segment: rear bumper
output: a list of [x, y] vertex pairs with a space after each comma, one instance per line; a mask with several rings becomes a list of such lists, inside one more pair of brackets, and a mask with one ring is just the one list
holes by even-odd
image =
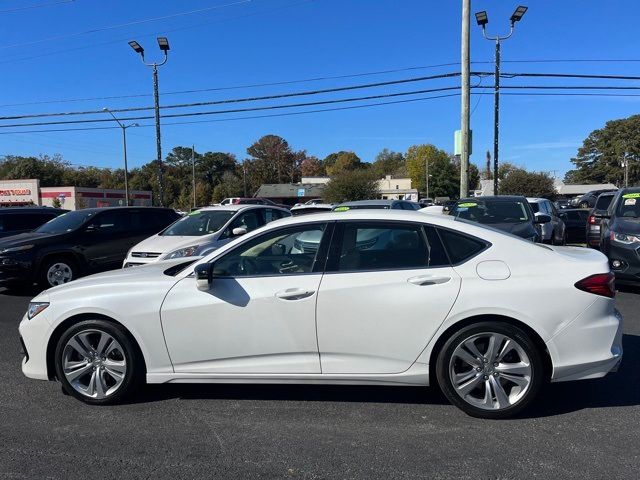
[[622, 359], [623, 352], [622, 345], [622, 328], [623, 320], [621, 314], [611, 306], [614, 301], [604, 298], [599, 298], [577, 318], [546, 343], [552, 357], [553, 365], [552, 382], [557, 382], [599, 378], [604, 376], [608, 373], [617, 370]]

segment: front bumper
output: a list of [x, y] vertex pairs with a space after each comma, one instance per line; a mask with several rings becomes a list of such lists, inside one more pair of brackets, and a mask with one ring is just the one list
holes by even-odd
[[622, 328], [623, 322], [622, 315], [613, 308], [613, 301], [604, 297], [598, 299], [579, 316], [547, 342], [547, 346], [552, 358], [553, 365], [552, 382], [557, 382], [599, 378], [604, 376], [608, 373], [617, 370], [622, 359], [623, 352], [622, 345]]
[[47, 345], [52, 332], [52, 328], [47, 316], [47, 310], [45, 310], [31, 320], [25, 315], [19, 325], [19, 332], [24, 353], [24, 357], [22, 361], [22, 371], [25, 376], [29, 378], [41, 380], [49, 380], [46, 357]]
[[[607, 254], [612, 272], [615, 274], [617, 280], [633, 282], [640, 282], [640, 247], [632, 245], [622, 245], [610, 240]], [[616, 262], [621, 262], [619, 267]]]
[[0, 257], [0, 285], [6, 284], [27, 283], [33, 279], [33, 264], [30, 259], [26, 259], [19, 255], [5, 255]]

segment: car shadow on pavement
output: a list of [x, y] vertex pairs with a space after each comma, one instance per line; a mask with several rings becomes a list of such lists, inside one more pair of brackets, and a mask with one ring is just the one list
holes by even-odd
[[570, 382], [552, 383], [545, 386], [531, 406], [520, 416], [530, 418], [552, 416], [590, 408], [604, 408], [634, 406], [640, 405], [640, 336], [625, 334], [623, 338], [623, 359], [618, 371], [599, 379]]
[[[172, 399], [194, 400], [203, 399], [286, 401], [341, 402], [383, 403], [441, 405], [448, 403], [438, 388], [374, 386], [306, 385], [269, 385], [205, 384], [167, 384], [163, 385], [148, 385], [133, 398], [128, 403], [147, 403]], [[591, 408], [603, 408], [633, 406], [640, 405], [640, 336], [623, 335], [624, 358], [619, 370], [600, 379], [561, 383], [553, 383], [545, 386], [529, 408], [524, 411], [518, 418], [530, 418], [554, 416]]]
[[19, 286], [21, 287], [13, 286], [4, 288], [0, 287], [0, 295], [4, 295], [16, 297], [25, 297], [32, 298], [38, 295], [43, 289], [39, 287], [34, 285], [35, 286]]

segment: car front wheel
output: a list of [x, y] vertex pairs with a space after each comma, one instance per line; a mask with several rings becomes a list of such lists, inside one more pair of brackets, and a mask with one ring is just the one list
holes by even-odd
[[78, 269], [76, 265], [72, 260], [62, 257], [60, 258], [52, 258], [44, 261], [40, 269], [38, 283], [45, 288], [49, 288], [67, 283], [78, 277]]
[[132, 393], [142, 382], [144, 375], [141, 356], [137, 347], [123, 328], [115, 323], [102, 320], [88, 320], [73, 325], [63, 333], [57, 344], [55, 354], [55, 365], [57, 377], [65, 391], [78, 399], [91, 404], [115, 404]]
[[543, 382], [544, 372], [541, 355], [534, 343], [524, 331], [511, 325], [498, 322], [484, 322], [465, 327], [450, 337], [443, 346], [437, 358], [436, 371], [439, 384], [443, 392], [450, 402], [471, 416], [494, 419], [509, 418], [522, 410], [531, 402], [538, 392]]

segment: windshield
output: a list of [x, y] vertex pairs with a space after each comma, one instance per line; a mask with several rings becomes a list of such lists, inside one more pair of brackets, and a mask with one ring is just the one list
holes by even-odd
[[159, 234], [163, 236], [200, 236], [217, 232], [231, 219], [235, 212], [226, 210], [196, 210], [172, 224], [167, 229]]
[[640, 217], [640, 192], [636, 192], [634, 193], [627, 193], [622, 195], [619, 202], [616, 212], [616, 216], [621, 217], [625, 217], [636, 218]]
[[98, 212], [92, 211], [79, 210], [63, 214], [38, 227], [35, 232], [41, 233], [54, 234], [70, 232], [76, 230], [86, 222], [90, 218]]
[[530, 221], [529, 210], [526, 206], [525, 201], [492, 199], [490, 200], [474, 199], [457, 203], [451, 210], [450, 215], [460, 218], [487, 225], [505, 223], [520, 223]]
[[595, 207], [596, 210], [607, 210], [613, 198], [613, 195], [602, 195], [598, 197]]

